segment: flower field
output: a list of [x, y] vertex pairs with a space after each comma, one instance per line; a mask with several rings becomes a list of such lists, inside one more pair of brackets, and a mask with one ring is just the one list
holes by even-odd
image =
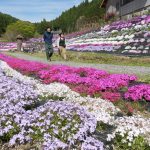
[[[96, 150], [111, 149], [112, 145], [117, 149], [129, 150], [134, 147], [134, 149], [141, 150], [150, 149], [150, 119], [134, 113], [132, 116], [122, 115], [122, 111], [116, 106], [112, 102], [120, 101], [120, 99], [124, 99], [124, 101], [145, 101], [145, 103], [149, 103], [150, 99], [150, 84], [137, 83], [137, 78], [135, 75], [119, 74], [111, 74], [106, 71], [89, 68], [78, 68], [60, 65], [51, 65], [39, 63], [11, 57], [3, 54], [0, 54], [0, 105], [0, 139], [2, 146], [0, 143], [0, 149], [6, 147], [6, 149], [20, 148], [22, 145], [25, 146], [33, 147], [40, 150], [67, 149]], [[105, 139], [96, 133], [104, 133]], [[114, 130], [109, 130], [106, 126], [111, 126]], [[105, 132], [107, 129], [109, 132]]]
[[[148, 84], [144, 84], [136, 85], [137, 79], [138, 78], [134, 75], [122, 74], [110, 74], [107, 72], [103, 70], [99, 70], [91, 68], [78, 68], [60, 65], [52, 65], [52, 66], [45, 64], [18, 59], [8, 56], [1, 54], [0, 59], [7, 62], [12, 68], [17, 70], [26, 75], [31, 75], [41, 80], [44, 84], [48, 84], [52, 83], [57, 82], [68, 85], [73, 91], [85, 95], [89, 95], [93, 97], [96, 95], [105, 99], [107, 99], [113, 102], [123, 98], [134, 101], [143, 100], [150, 101], [150, 89], [149, 91], [150, 85]], [[124, 88], [125, 92], [121, 92]]]
[[0, 115], [0, 142], [9, 142], [9, 147], [19, 144], [23, 144], [32, 142], [37, 141], [40, 143], [41, 149], [56, 149], [60, 148], [62, 149], [71, 148], [74, 143], [84, 141], [80, 148], [85, 149], [89, 147], [90, 143], [95, 144], [98, 149], [103, 149], [103, 143], [95, 140], [94, 138], [90, 138], [87, 134], [93, 133], [96, 127], [96, 120], [93, 115], [89, 114], [84, 108], [74, 105], [70, 103], [59, 102], [55, 102], [52, 100], [50, 100], [41, 105], [39, 104], [41, 100], [40, 96], [42, 96], [38, 89], [33, 85], [19, 80], [14, 77], [6, 76], [1, 67], [0, 74], [0, 85], [1, 91], [0, 95], [1, 99], [0, 104], [1, 104]]
[[17, 49], [17, 44], [14, 42], [15, 43], [11, 42], [0, 42], [0, 51], [8, 51]]
[[[66, 42], [67, 48], [68, 50], [86, 52], [84, 51], [95, 52], [106, 52], [110, 53], [127, 54], [145, 55], [149, 55], [150, 53], [150, 15], [145, 15], [143, 16], [139, 16], [127, 21], [125, 20], [117, 21], [112, 23], [108, 25], [106, 25], [95, 31], [91, 31], [74, 33], [66, 35]], [[43, 52], [44, 48], [44, 42], [42, 38], [31, 38], [25, 43], [27, 43], [37, 51], [42, 50]], [[7, 51], [11, 50], [16, 49], [16, 43], [2, 42], [0, 42], [0, 51]], [[58, 39], [57, 35], [55, 35], [53, 41], [54, 46], [54, 50], [57, 51], [57, 48], [55, 48], [57, 37]]]
[[68, 37], [68, 46], [67, 48], [74, 51], [85, 51], [100, 52], [98, 51], [107, 52], [112, 52], [126, 54], [126, 53], [135, 54], [149, 54], [150, 52], [150, 31], [150, 18], [149, 14], [144, 16], [136, 17], [130, 20], [126, 21], [121, 20], [121, 21], [114, 22], [110, 25], [106, 25], [99, 30], [92, 32], [78, 34], [72, 35]]
[[[26, 41], [23, 41], [22, 48], [32, 50], [33, 48], [35, 52], [40, 51], [44, 51], [45, 49], [44, 45], [44, 41], [43, 38], [31, 38]], [[17, 50], [17, 42], [0, 42], [0, 51], [4, 52], [9, 51]], [[55, 42], [57, 39], [58, 38], [57, 35], [54, 35], [53, 41]], [[57, 50], [54, 46], [54, 50], [57, 51]], [[23, 49], [22, 50], [23, 52]]]

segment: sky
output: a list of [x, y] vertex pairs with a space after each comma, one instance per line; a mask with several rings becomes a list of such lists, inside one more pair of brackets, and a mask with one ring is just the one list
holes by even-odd
[[85, 0], [0, 0], [0, 12], [4, 13], [9, 14], [19, 19], [26, 21], [34, 22], [38, 22], [42, 20], [44, 18], [48, 21], [52, 20], [59, 16], [62, 12], [70, 8], [75, 5], [77, 6], [79, 4]]

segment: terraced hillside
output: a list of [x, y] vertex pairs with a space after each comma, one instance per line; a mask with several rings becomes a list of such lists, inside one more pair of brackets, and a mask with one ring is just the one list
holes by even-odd
[[146, 15], [142, 16], [139, 16], [127, 21], [123, 20], [115, 22], [109, 25], [106, 25], [99, 30], [86, 33], [76, 34], [72, 34], [68, 39], [68, 47], [66, 47], [70, 50], [77, 51], [85, 51], [104, 52], [121, 54], [148, 55], [150, 54], [150, 15]]

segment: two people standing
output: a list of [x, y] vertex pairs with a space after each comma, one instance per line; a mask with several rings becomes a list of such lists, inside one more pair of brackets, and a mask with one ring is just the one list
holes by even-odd
[[65, 47], [66, 43], [65, 45], [65, 40], [64, 35], [60, 32], [62, 31], [51, 31], [51, 27], [50, 29], [48, 26], [47, 31], [46, 30], [43, 37], [45, 44], [46, 56], [48, 61], [51, 61], [51, 58], [54, 52], [53, 47], [53, 36], [54, 34], [58, 34], [60, 35], [59, 40], [59, 45], [57, 45], [58, 48], [60, 53], [66, 61], [66, 52]]

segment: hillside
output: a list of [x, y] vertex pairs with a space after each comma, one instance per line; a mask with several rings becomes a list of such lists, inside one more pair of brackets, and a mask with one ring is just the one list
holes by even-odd
[[94, 0], [91, 2], [90, 2], [87, 0], [86, 0], [79, 5], [73, 7], [68, 10], [64, 11], [60, 16], [50, 22], [46, 22], [44, 19], [41, 23], [36, 24], [37, 29], [39, 33], [43, 33], [43, 30], [46, 25], [50, 25], [55, 29], [61, 28], [64, 32], [69, 33], [79, 30], [77, 28], [77, 22], [79, 22], [79, 24], [89, 24], [89, 21], [91, 21], [99, 23], [100, 18], [103, 17], [104, 11], [101, 7], [100, 9], [100, 1], [102, 0]]
[[121, 54], [128, 55], [146, 55], [144, 56], [150, 55], [150, 15], [144, 15], [142, 16], [138, 16], [129, 20], [124, 20], [116, 21], [110, 24], [108, 24], [98, 30], [86, 33], [73, 33], [68, 37], [67, 42], [67, 49], [75, 51], [79, 51], [86, 52], [84, 51], [96, 52], [100, 52]]
[[5, 33], [7, 26], [12, 23], [17, 21], [18, 19], [6, 14], [0, 12], [0, 36], [4, 33]]

